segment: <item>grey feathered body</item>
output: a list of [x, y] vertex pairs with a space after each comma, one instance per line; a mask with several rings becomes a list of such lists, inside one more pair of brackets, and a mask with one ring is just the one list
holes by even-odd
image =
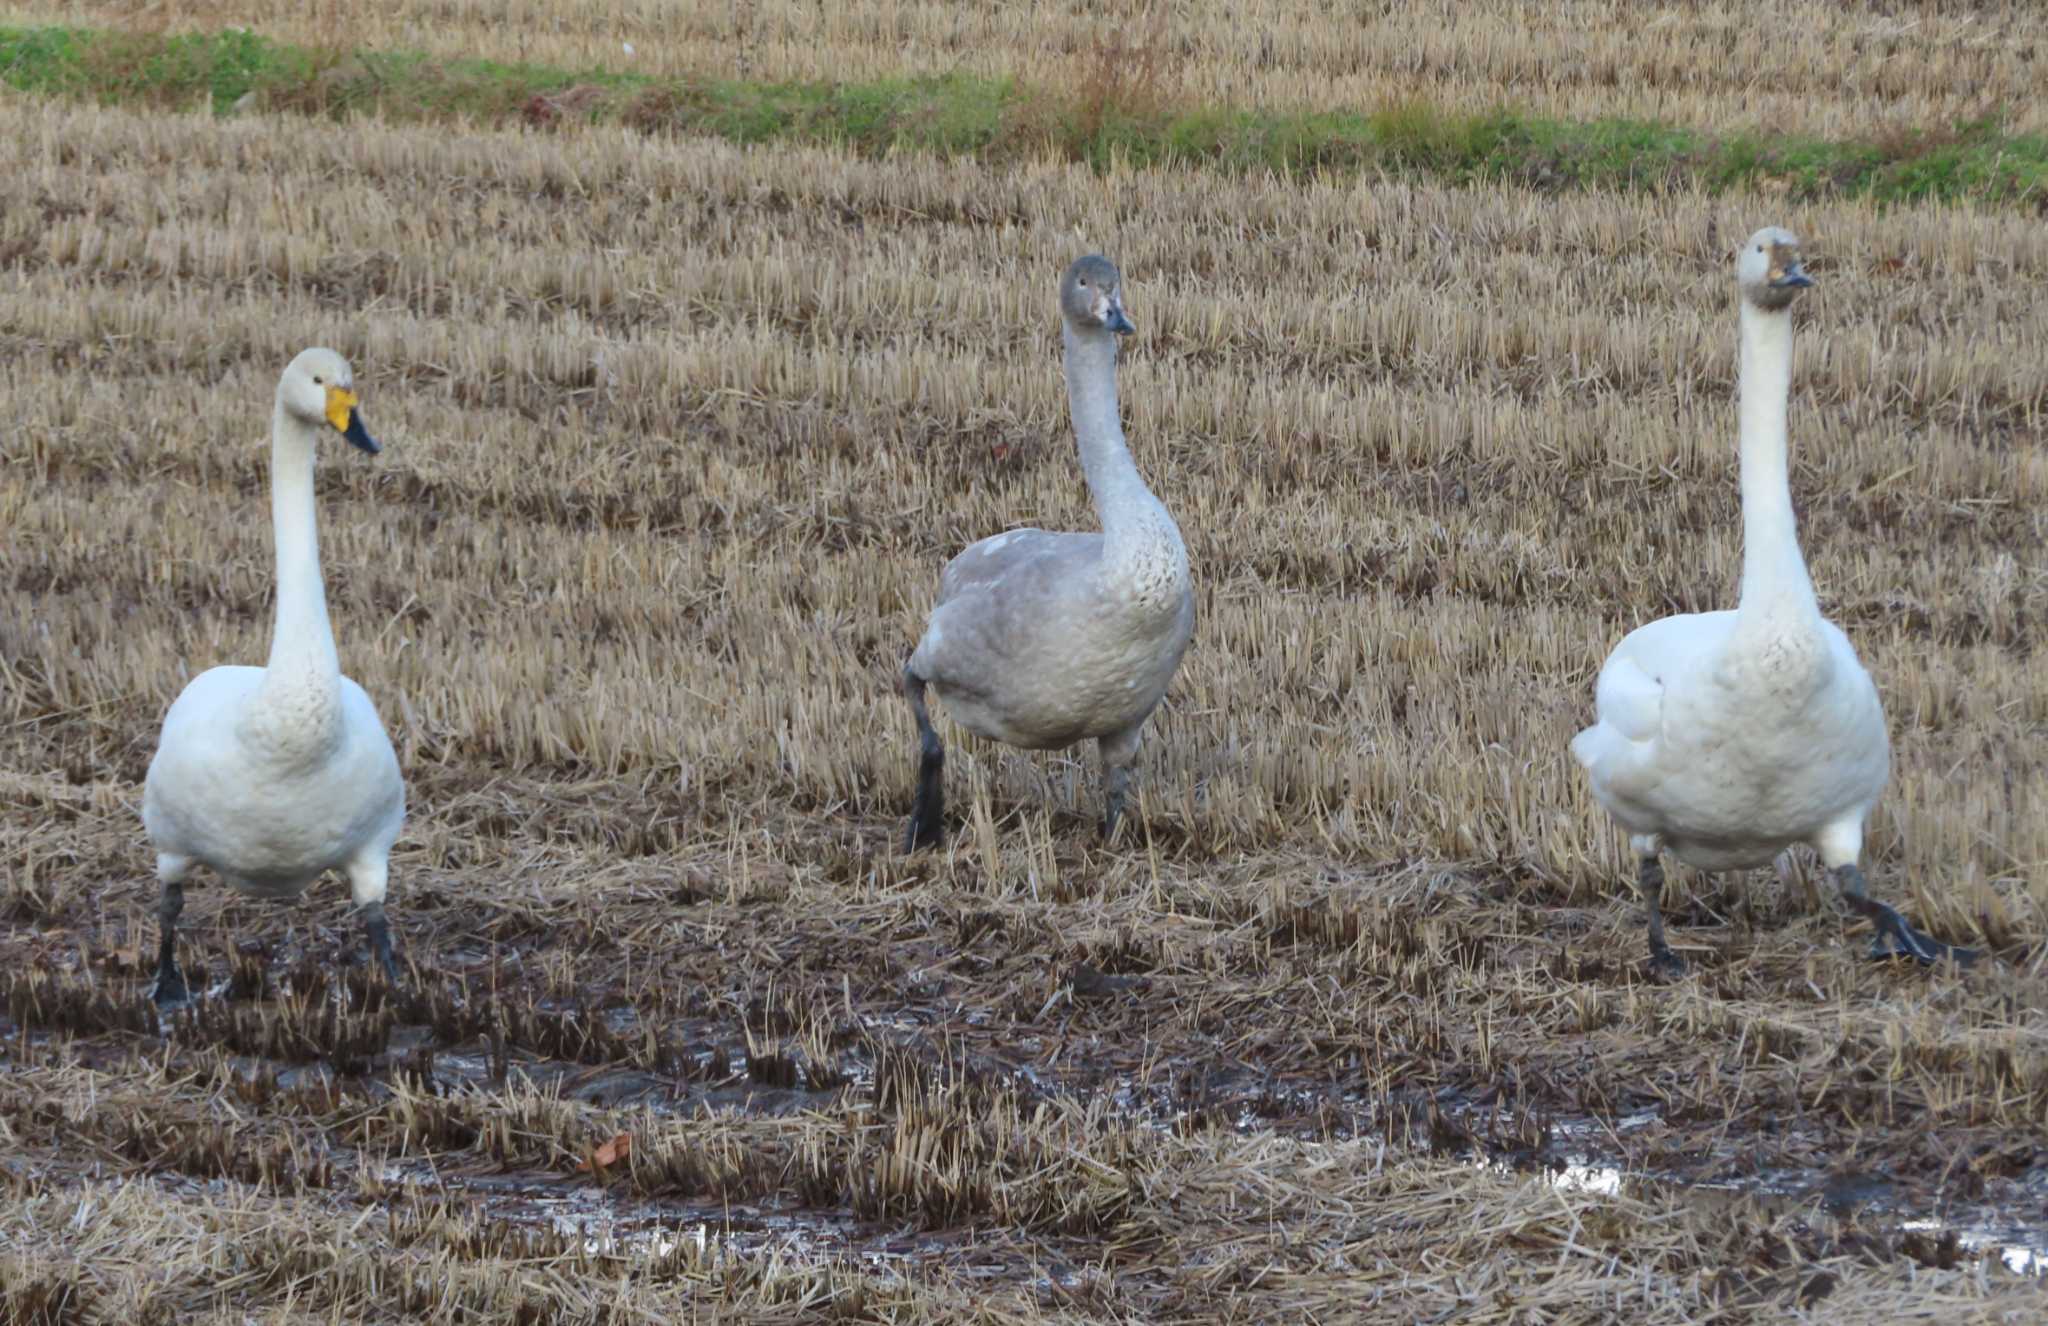
[[942, 576], [939, 600], [910, 666], [933, 684], [954, 720], [978, 735], [1027, 749], [1052, 749], [1127, 731], [1143, 723], [1162, 698], [1192, 635], [1195, 611], [1186, 558], [1177, 529], [1157, 501], [1152, 554], [1121, 565], [1105, 561], [1105, 535], [1018, 529], [978, 541], [953, 559]]
[[1117, 336], [1134, 331], [1121, 307], [1119, 272], [1106, 258], [1089, 254], [1070, 266], [1061, 283], [1064, 372], [1079, 456], [1102, 528], [1100, 533], [1018, 529], [977, 541], [949, 562], [924, 633], [906, 668], [904, 690], [920, 731], [919, 784], [907, 850], [938, 841], [943, 802], [943, 747], [926, 712], [926, 688], [933, 689], [954, 720], [977, 735], [1024, 749], [1057, 749], [1096, 739], [1105, 777], [1104, 834], [1113, 838], [1129, 788], [1145, 722], [1159, 704], [1191, 641], [1195, 612], [1187, 553], [1177, 525], [1137, 471], [1123, 432], [1116, 390]]

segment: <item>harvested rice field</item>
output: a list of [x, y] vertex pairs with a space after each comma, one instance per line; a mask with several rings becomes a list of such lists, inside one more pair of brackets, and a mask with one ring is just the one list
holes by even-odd
[[[176, 111], [107, 97], [0, 93], [0, 1319], [25, 1322], [1055, 1322], [2039, 1320], [2048, 1301], [2048, 229], [2026, 201], [1893, 203], [1691, 183], [1619, 192], [1378, 172], [1282, 175], [736, 143], [575, 118]], [[1765, 223], [1797, 230], [1817, 285], [1797, 306], [1791, 480], [1813, 582], [1881, 688], [1894, 755], [1862, 859], [1873, 890], [1977, 964], [1879, 963], [1819, 864], [1712, 877], [1669, 864], [1666, 923], [1689, 974], [1652, 979], [1629, 852], [1568, 752], [1608, 649], [1653, 616], [1732, 606], [1743, 558], [1736, 467], [1734, 249]], [[1160, 97], [1269, 105], [1471, 98], [1752, 131], [1809, 103], [1813, 133], [1937, 125], [2009, 100], [2012, 133], [2040, 132], [2024, 6], [1670, 8], [1624, 42], [1608, 5], [1534, 4], [1520, 39], [1500, 6], [1382, 6], [1336, 31], [1303, 10], [1192, 1], [1158, 22], [1183, 42]], [[409, 786], [389, 895], [403, 987], [374, 976], [342, 881], [265, 903], [194, 877], [180, 939], [199, 1004], [161, 1020], [150, 1002], [157, 886], [137, 811], [165, 707], [205, 667], [264, 660], [275, 588], [266, 426], [278, 372], [315, 343], [346, 354], [381, 456], [328, 447], [317, 471], [322, 563], [342, 665], [378, 702]], [[903, 854], [918, 748], [897, 680], [954, 551], [1006, 527], [1094, 528], [1063, 395], [1055, 282], [1069, 259], [1099, 249], [1125, 273], [1122, 411], [1138, 466], [1179, 520], [1197, 585], [1195, 642], [1148, 730], [1123, 835], [1104, 845], [1093, 751], [1033, 754], [977, 741], [946, 720], [951, 830], [938, 850]], [[347, 42], [581, 65], [624, 43], [662, 74], [702, 74], [744, 25], [756, 79], [1041, 67], [1129, 14], [1040, 7], [533, 4], [349, 7]], [[341, 7], [181, 8], [182, 21], [310, 41]], [[79, 3], [4, 20], [163, 26], [161, 10]], [[1755, 26], [1812, 22], [1788, 50]]]

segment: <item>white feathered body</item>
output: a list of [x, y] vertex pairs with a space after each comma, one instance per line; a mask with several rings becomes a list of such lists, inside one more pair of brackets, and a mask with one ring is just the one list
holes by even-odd
[[1596, 799], [1632, 835], [1655, 836], [1680, 860], [1702, 870], [1746, 869], [1766, 865], [1789, 844], [1812, 841], [1838, 826], [1859, 828], [1889, 780], [1889, 745], [1878, 691], [1842, 630], [1817, 616], [1778, 625], [1753, 619], [1746, 627], [1737, 610], [1674, 616], [1647, 623], [1624, 638], [1605, 662], [1596, 687], [1596, 721], [1572, 741], [1572, 753], [1588, 771]]
[[357, 683], [343, 676], [331, 703], [291, 704], [289, 696], [263, 696], [266, 669], [242, 665], [212, 668], [189, 683], [168, 711], [145, 785], [143, 820], [156, 849], [205, 864], [236, 888], [264, 898], [296, 896], [323, 872], [362, 858], [387, 855], [404, 821], [405, 791], [394, 749], [370, 698]]

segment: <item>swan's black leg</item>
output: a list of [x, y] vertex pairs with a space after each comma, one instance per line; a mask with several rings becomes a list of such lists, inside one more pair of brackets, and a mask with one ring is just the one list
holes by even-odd
[[390, 935], [390, 930], [382, 900], [368, 904], [363, 908], [364, 922], [370, 954], [380, 965], [392, 990], [398, 990], [401, 984]]
[[944, 795], [943, 788], [944, 748], [931, 722], [926, 701], [927, 682], [906, 666], [903, 676], [903, 690], [917, 724], [920, 748], [917, 789], [905, 847], [907, 853], [938, 844], [943, 836]]
[[1947, 959], [1967, 967], [1981, 955], [1978, 950], [1943, 943], [1917, 930], [1895, 909], [1871, 897], [1859, 866], [1850, 862], [1833, 870], [1845, 904], [1871, 921], [1877, 931], [1868, 953], [1872, 959], [1884, 959], [1901, 956], [1910, 957], [1924, 965], [1932, 965]]
[[1104, 772], [1105, 792], [1105, 812], [1102, 828], [1102, 836], [1105, 843], [1113, 843], [1120, 823], [1132, 771], [1127, 766], [1106, 768]]
[[161, 1012], [170, 1012], [188, 1005], [193, 1001], [185, 979], [176, 961], [176, 926], [184, 905], [182, 880], [166, 880], [162, 883], [158, 911], [160, 926], [159, 958], [152, 995], [153, 1002]]
[[1661, 979], [1677, 979], [1685, 974], [1686, 964], [1666, 943], [1661, 912], [1661, 896], [1664, 880], [1660, 857], [1656, 855], [1639, 856], [1638, 890], [1647, 912], [1647, 926], [1650, 972]]
[[1098, 749], [1103, 773], [1105, 806], [1102, 834], [1105, 843], [1114, 842], [1132, 780], [1134, 763], [1140, 743], [1142, 727], [1133, 728], [1098, 739]]

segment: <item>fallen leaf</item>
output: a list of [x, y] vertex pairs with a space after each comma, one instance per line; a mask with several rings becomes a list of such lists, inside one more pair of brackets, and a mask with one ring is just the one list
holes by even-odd
[[631, 1134], [619, 1133], [590, 1152], [577, 1167], [579, 1171], [605, 1170], [630, 1156], [632, 1141]]

